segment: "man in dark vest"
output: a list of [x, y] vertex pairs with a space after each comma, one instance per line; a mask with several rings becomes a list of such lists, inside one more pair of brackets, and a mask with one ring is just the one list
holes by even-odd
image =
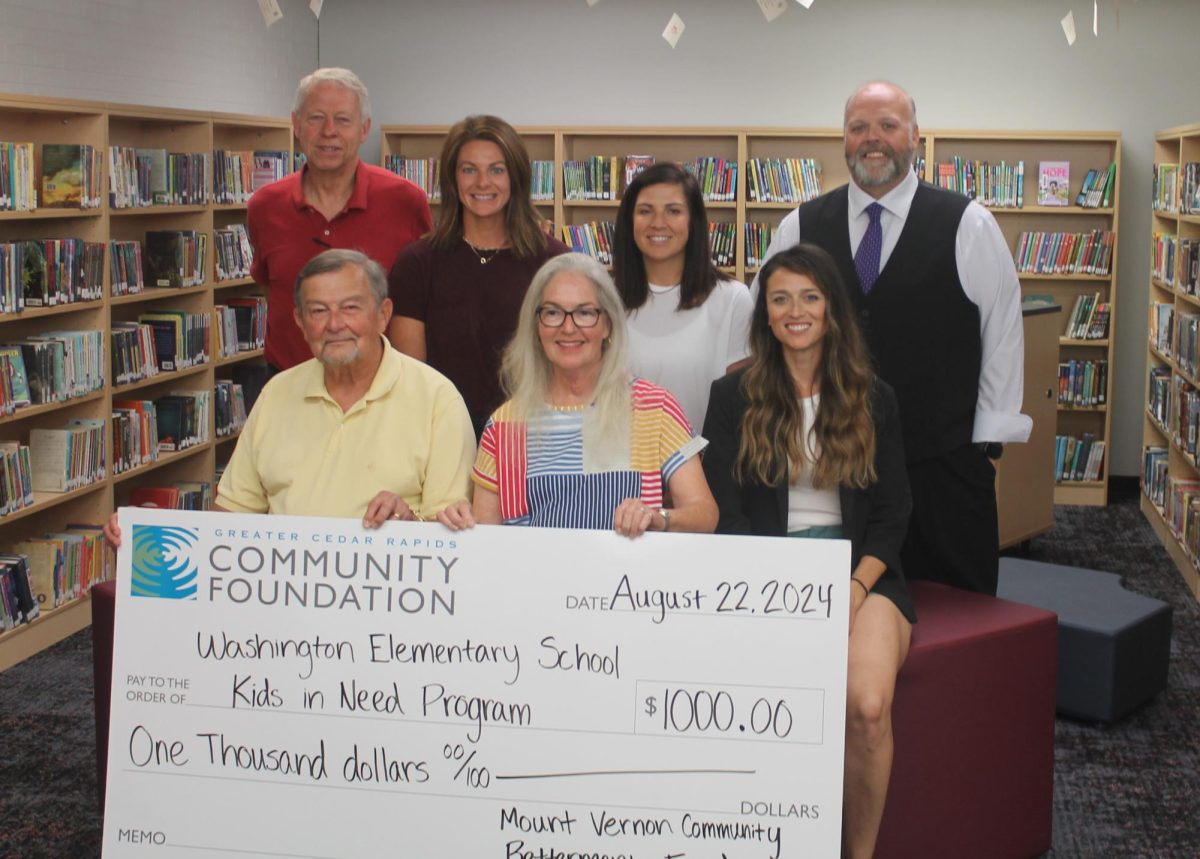
[[968, 198], [919, 181], [911, 168], [920, 139], [913, 100], [903, 89], [879, 80], [860, 87], [846, 103], [844, 122], [845, 156], [852, 181], [788, 213], [773, 238], [767, 257], [803, 239], [817, 243], [833, 255], [856, 302], [879, 376], [893, 386], [898, 397], [914, 507], [901, 557], [905, 574], [990, 594], [996, 591], [998, 572], [998, 535], [994, 464], [1005, 442], [1026, 442], [1033, 422], [1020, 412], [1023, 386], [1023, 340], [1019, 282], [1010, 250], [992, 214]]

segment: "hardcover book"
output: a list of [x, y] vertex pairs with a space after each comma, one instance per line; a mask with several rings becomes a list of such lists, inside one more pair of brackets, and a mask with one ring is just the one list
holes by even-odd
[[53, 144], [47, 143], [42, 146], [42, 197], [41, 206], [49, 208], [81, 208], [85, 205], [84, 182], [84, 148], [78, 144]]
[[1070, 205], [1070, 179], [1069, 175], [1070, 167], [1069, 162], [1061, 161], [1044, 161], [1039, 163], [1038, 206], [1060, 206], [1064, 207]]

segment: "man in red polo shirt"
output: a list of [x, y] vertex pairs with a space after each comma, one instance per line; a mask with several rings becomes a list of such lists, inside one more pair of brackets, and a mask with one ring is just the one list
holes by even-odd
[[287, 369], [313, 357], [293, 315], [293, 294], [297, 274], [310, 259], [329, 248], [358, 249], [389, 270], [401, 249], [433, 227], [426, 195], [417, 186], [381, 168], [363, 163], [358, 157], [359, 148], [366, 139], [371, 125], [369, 96], [364, 85], [352, 71], [339, 68], [321, 68], [302, 79], [298, 87], [291, 121], [300, 150], [308, 157], [304, 168], [254, 193], [248, 206], [248, 231], [254, 251], [252, 274], [256, 282], [267, 288], [268, 307], [265, 358], [272, 371]]

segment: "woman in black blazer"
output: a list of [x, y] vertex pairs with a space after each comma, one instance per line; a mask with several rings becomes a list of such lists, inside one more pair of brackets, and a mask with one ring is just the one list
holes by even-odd
[[907, 654], [915, 614], [900, 571], [899, 557], [911, 504], [896, 402], [892, 389], [874, 376], [855, 312], [832, 257], [815, 245], [804, 242], [771, 258], [762, 271], [751, 326], [751, 365], [714, 382], [703, 434], [709, 441], [702, 466], [720, 511], [717, 533], [849, 539], [852, 557], [843, 832], [843, 856], [871, 857], [882, 816], [892, 759], [891, 708], [896, 676]]

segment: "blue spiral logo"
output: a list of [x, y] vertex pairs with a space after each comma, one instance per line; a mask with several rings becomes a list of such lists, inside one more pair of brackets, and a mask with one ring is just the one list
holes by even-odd
[[189, 553], [199, 538], [199, 530], [168, 526], [134, 525], [132, 529], [132, 569], [131, 594], [135, 596], [182, 600], [196, 600], [198, 570]]

